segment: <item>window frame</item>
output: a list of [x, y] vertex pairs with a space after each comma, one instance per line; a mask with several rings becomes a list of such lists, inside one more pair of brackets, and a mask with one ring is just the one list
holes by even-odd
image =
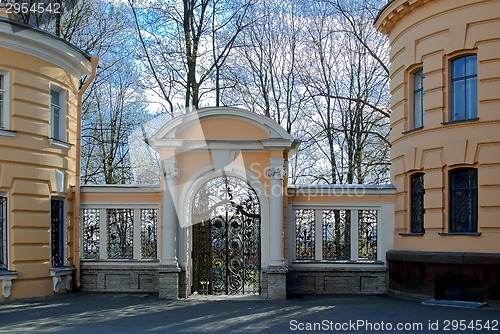
[[[412, 129], [421, 129], [424, 125], [425, 107], [424, 103], [425, 99], [425, 91], [424, 84], [425, 74], [423, 71], [423, 67], [419, 67], [411, 73], [412, 82], [412, 125]], [[417, 110], [417, 104], [416, 102], [417, 94], [420, 94], [420, 110]], [[420, 74], [420, 83], [421, 87], [417, 88], [416, 82], [417, 74]], [[417, 116], [416, 118], [417, 112], [420, 116], [420, 124], [416, 124]]]
[[[448, 201], [449, 207], [448, 211], [449, 215], [449, 234], [478, 234], [478, 169], [471, 167], [460, 167], [448, 171], [448, 187], [449, 185], [448, 193], [449, 199]], [[457, 210], [460, 207], [465, 207], [460, 205], [457, 196], [461, 196], [456, 192], [467, 192], [466, 196], [468, 196], [472, 206], [472, 211], [465, 214], [470, 217], [470, 221], [466, 223], [468, 228], [462, 228], [457, 224], [462, 224], [462, 222], [457, 222], [456, 217], [458, 215]], [[458, 188], [455, 179], [460, 174], [465, 172], [469, 173], [467, 176], [469, 189]], [[471, 178], [473, 178], [473, 184], [471, 184]], [[471, 186], [475, 186], [474, 190]]]
[[0, 252], [0, 270], [9, 270], [9, 209], [8, 202], [9, 198], [7, 193], [0, 193], [0, 233], [1, 237]]
[[3, 78], [3, 89], [0, 85], [0, 94], [3, 95], [2, 104], [0, 104], [0, 130], [10, 130], [10, 74], [8, 71], [0, 69], [0, 77]]
[[[51, 266], [54, 268], [58, 268], [66, 266], [66, 203], [64, 198], [57, 197], [53, 197], [51, 200], [51, 223], [50, 227], [51, 245]], [[54, 204], [58, 203], [59, 207], [57, 208], [61, 211], [54, 212]], [[56, 222], [58, 225], [56, 231], [54, 228]], [[54, 217], [55, 212], [58, 217]]]
[[[477, 53], [467, 53], [465, 54], [461, 54], [451, 59], [449, 63], [449, 75], [450, 77], [449, 81], [450, 89], [449, 87], [450, 97], [449, 101], [450, 105], [449, 111], [450, 109], [449, 121], [452, 123], [469, 121], [478, 119], [478, 109], [479, 105], [478, 96], [478, 68]], [[464, 97], [465, 101], [463, 117], [455, 113], [456, 108], [455, 105], [455, 83], [464, 81]], [[476, 101], [474, 103], [475, 109], [475, 113], [473, 116], [471, 110], [468, 110], [468, 101], [467, 99], [471, 97], [471, 88], [467, 85], [469, 79], [475, 79], [474, 93]], [[463, 76], [455, 77], [455, 64], [461, 60], [465, 60], [465, 72]], [[475, 57], [475, 74], [469, 74], [468, 72], [467, 59], [471, 57]]]
[[[58, 86], [50, 84], [49, 97], [50, 121], [50, 138], [62, 142], [67, 142], [66, 133], [66, 117], [67, 113], [66, 106], [66, 90], [65, 90]], [[54, 114], [55, 116], [54, 109], [55, 106], [57, 106], [59, 110], [58, 129], [55, 129]], [[53, 92], [57, 92], [59, 96], [58, 101], [59, 105], [54, 105], [52, 98]]]
[[[409, 178], [410, 184], [410, 233], [415, 234], [425, 234], [425, 173], [420, 172], [412, 174]], [[415, 190], [414, 186], [415, 186], [414, 182], [417, 178], [421, 178], [421, 191], [418, 195], [422, 197], [420, 200], [421, 207], [418, 208], [420, 212], [416, 213], [415, 211], [416, 207]], [[415, 215], [421, 216], [421, 222], [416, 221]]]

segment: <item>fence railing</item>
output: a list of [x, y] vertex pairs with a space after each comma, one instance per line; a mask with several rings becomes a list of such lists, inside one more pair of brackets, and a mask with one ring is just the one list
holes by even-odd
[[359, 186], [355, 188], [338, 186], [331, 187], [297, 188], [292, 189], [292, 199], [303, 200], [295, 202], [293, 200], [289, 203], [288, 216], [288, 259], [293, 263], [365, 263], [381, 263], [385, 261], [385, 254], [392, 246], [394, 220], [393, 189], [386, 187], [380, 188]]
[[151, 206], [133, 207], [115, 204], [112, 208], [107, 207], [87, 206], [81, 208], [82, 246], [81, 252], [83, 260], [153, 260], [157, 258], [158, 221], [158, 208]]

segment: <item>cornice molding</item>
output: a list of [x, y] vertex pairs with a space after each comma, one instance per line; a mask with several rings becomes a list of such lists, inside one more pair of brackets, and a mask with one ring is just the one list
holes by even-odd
[[409, 12], [427, 3], [436, 0], [394, 0], [389, 3], [381, 10], [374, 23], [376, 30], [380, 32], [388, 35], [393, 28], [401, 19], [404, 16]]
[[47, 61], [63, 69], [75, 77], [80, 78], [91, 73], [91, 63], [87, 55], [80, 50], [61, 39], [28, 26], [21, 25], [15, 22], [10, 22], [7, 20], [0, 20], [0, 47], [9, 49], [27, 54]]

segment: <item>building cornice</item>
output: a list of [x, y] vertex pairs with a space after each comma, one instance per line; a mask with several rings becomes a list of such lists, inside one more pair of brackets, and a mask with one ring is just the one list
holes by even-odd
[[91, 73], [91, 66], [90, 57], [81, 50], [60, 38], [25, 24], [24, 24], [4, 18], [0, 18], [0, 48], [5, 48], [21, 52], [44, 60], [54, 64], [63, 69], [75, 77], [80, 78]]
[[388, 35], [393, 28], [401, 19], [404, 16], [409, 12], [427, 3], [436, 0], [392, 0], [381, 10], [374, 23], [376, 30], [380, 32]]

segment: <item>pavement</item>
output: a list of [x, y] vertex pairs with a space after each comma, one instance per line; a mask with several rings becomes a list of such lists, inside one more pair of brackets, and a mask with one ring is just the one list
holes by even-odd
[[229, 298], [198, 296], [183, 300], [170, 301], [148, 294], [89, 293], [70, 293], [70, 294], [25, 300], [16, 300], [0, 303], [0, 333], [169, 333], [319, 333], [323, 332], [340, 333], [500, 333], [500, 308], [487, 306], [480, 308], [471, 308], [425, 305], [418, 301], [406, 300], [386, 295], [345, 295], [324, 297], [312, 296], [276, 301], [262, 300], [256, 297]]

